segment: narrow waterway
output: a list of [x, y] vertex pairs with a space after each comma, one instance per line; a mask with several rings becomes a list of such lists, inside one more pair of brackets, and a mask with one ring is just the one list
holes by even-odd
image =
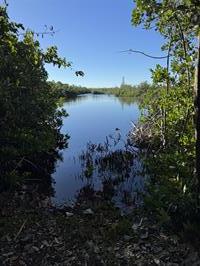
[[[133, 102], [131, 98], [117, 98], [113, 96], [105, 95], [79, 95], [76, 99], [70, 100], [64, 104], [63, 108], [66, 110], [69, 116], [63, 120], [65, 121], [61, 132], [66, 133], [70, 136], [68, 148], [62, 151], [62, 161], [58, 161], [55, 173], [54, 173], [53, 178], [55, 182], [54, 186], [55, 192], [54, 202], [59, 204], [67, 201], [74, 200], [80, 191], [80, 189], [89, 184], [91, 186], [95, 189], [101, 189], [102, 185], [102, 180], [96, 175], [89, 179], [80, 177], [83, 170], [82, 164], [80, 158], [81, 153], [86, 150], [88, 142], [98, 144], [106, 141], [113, 142], [113, 139], [118, 139], [115, 149], [123, 149], [124, 143], [126, 141], [128, 132], [131, 128], [131, 122], [137, 122], [140, 112], [137, 104]], [[132, 190], [132, 186], [138, 186], [138, 180], [127, 180], [125, 185], [126, 189]]]

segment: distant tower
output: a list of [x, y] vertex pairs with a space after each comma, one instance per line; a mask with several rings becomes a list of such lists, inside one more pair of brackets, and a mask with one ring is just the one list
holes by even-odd
[[125, 84], [125, 77], [123, 75], [121, 86], [124, 86]]

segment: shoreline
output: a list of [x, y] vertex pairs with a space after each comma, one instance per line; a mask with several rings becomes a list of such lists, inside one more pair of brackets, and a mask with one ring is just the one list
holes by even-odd
[[[5, 223], [4, 229], [1, 232], [0, 261], [2, 265], [170, 265], [199, 265], [194, 263], [200, 263], [197, 252], [188, 244], [184, 243], [174, 235], [167, 233], [154, 221], [153, 217], [149, 217], [141, 210], [135, 210], [133, 213], [126, 216], [120, 214], [119, 210], [109, 202], [97, 195], [89, 199], [80, 199], [73, 208], [67, 207], [60, 209], [50, 206], [43, 207], [40, 203], [39, 199], [28, 202], [25, 198], [31, 196], [24, 194], [23, 200], [20, 191], [9, 197], [5, 193], [6, 204], [3, 204], [3, 198], [1, 194], [1, 225]], [[31, 195], [34, 200], [36, 195]]]

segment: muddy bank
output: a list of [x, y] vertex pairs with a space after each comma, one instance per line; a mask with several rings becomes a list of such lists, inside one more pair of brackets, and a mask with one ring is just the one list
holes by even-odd
[[97, 192], [91, 198], [79, 198], [74, 206], [64, 206], [59, 209], [54, 207], [44, 198], [38, 195], [30, 195], [15, 193], [9, 195], [6, 193], [2, 194], [0, 200], [1, 215], [0, 222], [0, 265], [91, 265], [200, 265], [200, 261], [197, 253], [187, 244], [182, 243], [176, 236], [170, 235], [165, 232], [157, 225], [152, 217], [148, 217], [141, 211], [136, 211], [126, 216], [122, 215], [119, 209], [115, 208], [110, 202], [102, 198], [101, 194]]

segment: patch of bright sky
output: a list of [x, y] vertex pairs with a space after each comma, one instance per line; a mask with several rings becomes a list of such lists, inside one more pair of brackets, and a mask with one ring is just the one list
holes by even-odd
[[44, 48], [50, 45], [57, 45], [60, 55], [73, 62], [73, 68], [76, 70], [82, 70], [86, 73], [84, 78], [76, 77], [73, 71], [68, 69], [62, 70], [51, 66], [47, 66], [47, 70], [49, 74], [49, 79], [66, 83], [80, 85], [90, 87], [110, 87], [120, 85], [124, 76], [127, 84], [137, 84], [145, 80], [150, 81], [151, 77], [150, 68], [154, 68], [157, 63], [164, 63], [164, 61], [156, 61], [138, 54], [133, 54], [119, 53], [118, 51], [130, 49], [140, 50], [158, 56], [163, 55], [160, 48], [163, 43], [163, 40], [160, 35], [152, 30], [148, 31], [141, 28], [136, 28], [131, 25], [131, 14], [134, 4], [132, 0], [9, 0], [9, 15], [12, 20], [23, 23], [27, 27], [39, 32], [44, 30], [44, 25], [52, 26], [58, 31], [53, 37], [49, 36], [40, 39], [42, 47]]

